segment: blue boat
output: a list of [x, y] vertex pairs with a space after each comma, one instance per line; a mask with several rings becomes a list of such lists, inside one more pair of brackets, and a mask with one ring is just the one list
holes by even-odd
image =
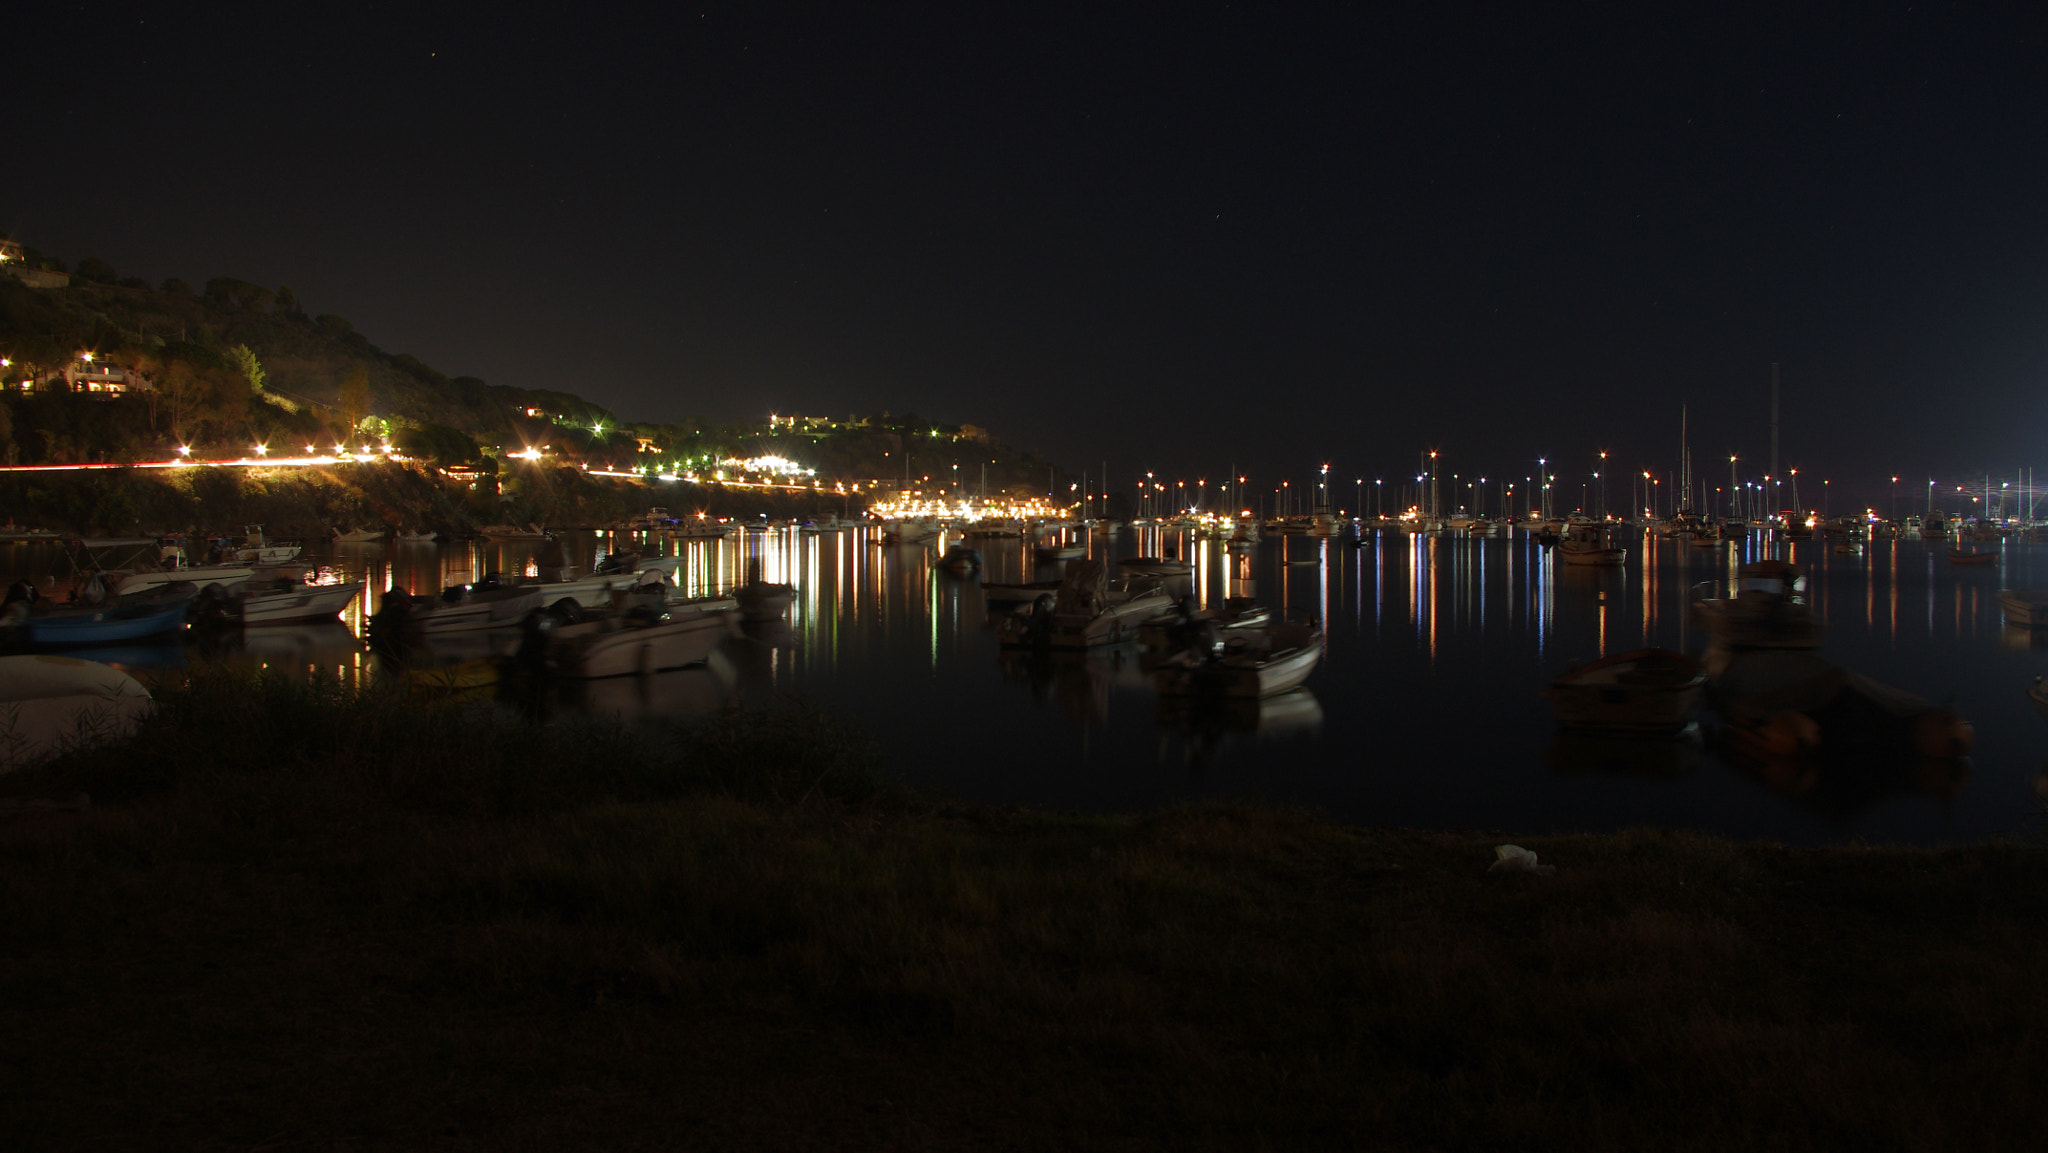
[[54, 608], [25, 614], [13, 627], [31, 648], [42, 648], [117, 644], [174, 633], [184, 629], [188, 604], [184, 599], [128, 605], [113, 602], [99, 606]]

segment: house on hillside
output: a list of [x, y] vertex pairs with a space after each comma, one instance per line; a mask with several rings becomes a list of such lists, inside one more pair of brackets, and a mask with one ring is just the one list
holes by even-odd
[[99, 399], [114, 399], [132, 392], [153, 391], [153, 382], [146, 376], [132, 369], [81, 358], [70, 362], [61, 370], [48, 372], [37, 378], [7, 383], [25, 393], [44, 391], [67, 391], [88, 393]]
[[43, 288], [60, 288], [68, 286], [70, 278], [66, 273], [46, 269], [32, 268], [27, 264], [25, 250], [19, 242], [11, 239], [0, 238], [0, 269], [22, 281], [30, 287]]

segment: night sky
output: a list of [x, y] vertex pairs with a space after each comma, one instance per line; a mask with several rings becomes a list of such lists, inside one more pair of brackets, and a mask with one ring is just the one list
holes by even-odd
[[152, 281], [225, 275], [294, 288], [310, 312], [342, 314], [381, 347], [493, 383], [574, 391], [635, 420], [912, 411], [942, 423], [975, 423], [1076, 470], [1218, 478], [1234, 465], [1258, 486], [1329, 464], [1341, 487], [1409, 473], [1429, 448], [1460, 476], [1534, 473], [1545, 456], [1570, 492], [1606, 448], [1620, 471], [1677, 471], [1680, 405], [1689, 405], [1695, 469], [1724, 484], [1731, 451], [1765, 467], [1772, 362], [1782, 366], [1780, 466], [1834, 480], [1837, 506], [1942, 479], [2048, 465], [2048, 34], [2043, 5], [1845, 5], [1763, 17], [1740, 5], [1443, 7], [1389, 15], [1362, 5], [888, 6], [499, 4], [443, 15], [416, 5], [270, 5], [38, 5], [10, 16], [15, 80], [4, 103], [12, 176], [0, 198], [0, 229], [70, 263], [91, 255]]

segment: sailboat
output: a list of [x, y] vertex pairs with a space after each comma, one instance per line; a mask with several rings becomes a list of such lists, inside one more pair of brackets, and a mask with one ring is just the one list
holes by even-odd
[[1670, 538], [1695, 541], [1710, 531], [1691, 507], [1692, 480], [1687, 423], [1687, 406], [1681, 404], [1681, 434], [1680, 457], [1681, 481], [1678, 491], [1679, 507], [1664, 527], [1663, 534]]

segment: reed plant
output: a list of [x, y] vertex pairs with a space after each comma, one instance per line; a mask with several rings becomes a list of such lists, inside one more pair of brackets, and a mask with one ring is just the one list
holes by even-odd
[[2030, 844], [1800, 850], [1661, 831], [1519, 839], [1559, 869], [1552, 877], [1488, 872], [1498, 832], [1353, 829], [1289, 808], [1205, 804], [1123, 817], [954, 805], [892, 784], [880, 749], [845, 721], [807, 708], [726, 713], [661, 740], [606, 725], [547, 723], [492, 707], [256, 677], [177, 689], [134, 742], [0, 780], [7, 793], [91, 792], [92, 809], [0, 822], [0, 917], [9, 928], [0, 1021], [22, 1061], [0, 1084], [0, 1106], [20, 1147], [679, 1148], [1440, 1148], [1500, 1144], [1587, 1149], [2031, 1147], [2048, 1113], [2035, 1092], [2048, 1010], [2035, 970], [2048, 893], [2048, 853]]

